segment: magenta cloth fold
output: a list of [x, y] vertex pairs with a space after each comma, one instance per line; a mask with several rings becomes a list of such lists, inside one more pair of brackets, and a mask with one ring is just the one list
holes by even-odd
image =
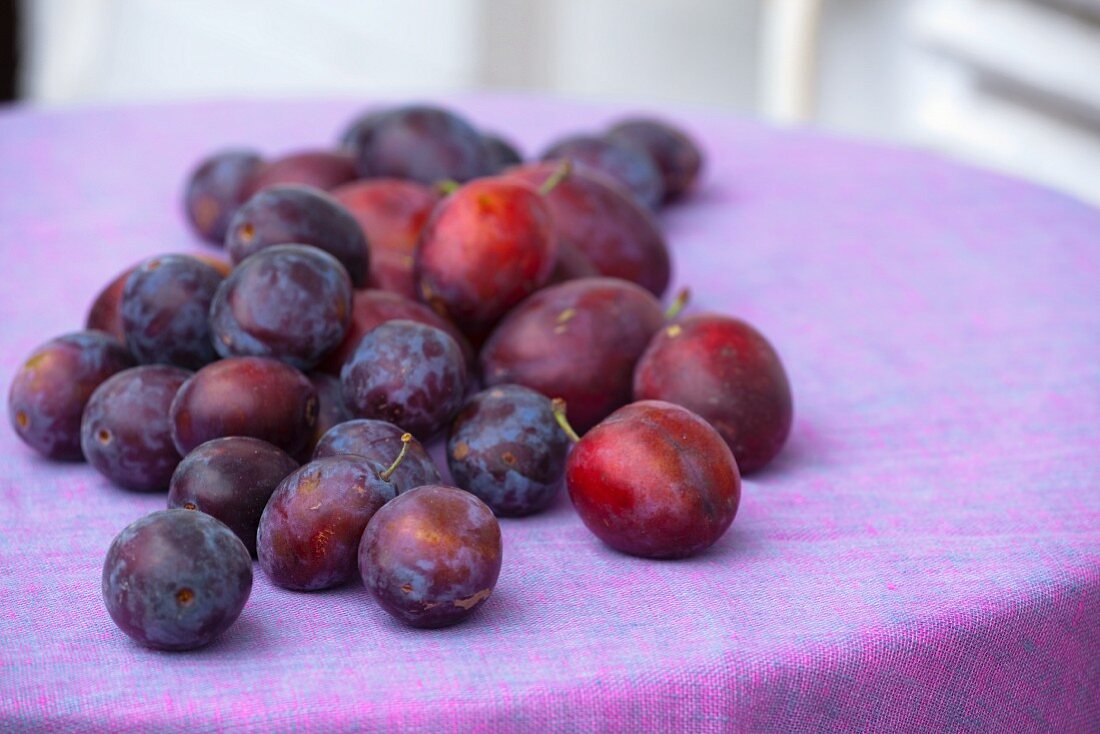
[[[692, 732], [1100, 732], [1100, 212], [1061, 194], [915, 152], [766, 127], [709, 111], [665, 110], [699, 137], [709, 157], [705, 180], [693, 200], [662, 213], [674, 254], [676, 284], [692, 286], [696, 308], [743, 316], [769, 336], [784, 360], [795, 392], [796, 419], [789, 446], [771, 468], [745, 481], [742, 507], [730, 532], [709, 553], [687, 561], [655, 562], [615, 554], [586, 532], [563, 495], [546, 514], [503, 522], [504, 566], [495, 595], [469, 623], [439, 631], [409, 630], [388, 619], [358, 584], [329, 593], [298, 594], [272, 587], [258, 570], [253, 594], [238, 623], [217, 643], [194, 653], [167, 654], [141, 649], [111, 623], [100, 598], [101, 563], [111, 539], [128, 523], [165, 505], [164, 495], [136, 495], [112, 486], [85, 464], [48, 464], [0, 425], [0, 731], [103, 732], [123, 731]], [[18, 365], [38, 342], [81, 327], [91, 298], [114, 274], [143, 257], [168, 251], [209, 251], [188, 233], [178, 209], [183, 177], [199, 156], [218, 147], [252, 144], [269, 154], [330, 144], [360, 104], [346, 102], [218, 103], [52, 112], [12, 108], [0, 114], [0, 381], [5, 392]], [[521, 97], [470, 95], [447, 100], [487, 128], [512, 134], [531, 155], [558, 134], [602, 126], [625, 108]]]

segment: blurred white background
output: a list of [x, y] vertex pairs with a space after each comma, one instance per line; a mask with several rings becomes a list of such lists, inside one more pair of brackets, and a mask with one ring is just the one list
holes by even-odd
[[1100, 204], [1100, 0], [404, 0], [400, 2], [329, 0], [24, 0], [21, 94], [40, 105], [244, 96], [429, 96], [435, 92], [475, 89], [523, 90], [646, 104], [685, 103], [730, 109], [787, 124], [808, 123], [839, 132], [937, 148], [959, 157], [1037, 180]]

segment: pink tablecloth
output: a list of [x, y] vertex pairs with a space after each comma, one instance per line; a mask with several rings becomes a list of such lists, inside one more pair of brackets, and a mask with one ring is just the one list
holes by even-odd
[[[85, 465], [54, 465], [36, 458], [0, 426], [0, 731], [338, 730], [469, 731], [1100, 732], [1100, 212], [1062, 195], [943, 161], [935, 155], [848, 142], [806, 132], [780, 132], [723, 115], [671, 111], [703, 140], [712, 165], [696, 199], [665, 214], [679, 282], [693, 285], [699, 306], [744, 316], [770, 336], [785, 360], [796, 395], [796, 424], [787, 450], [771, 469], [746, 481], [741, 511], [730, 533], [702, 558], [658, 563], [616, 555], [583, 529], [564, 497], [544, 516], [503, 522], [505, 561], [497, 592], [477, 617], [458, 627], [429, 633], [401, 628], [374, 606], [361, 586], [311, 595], [274, 589], [260, 573], [241, 620], [211, 648], [184, 655], [142, 650], [115, 628], [102, 607], [98, 581], [106, 547], [122, 526], [164, 504], [164, 496], [138, 496], [113, 487]], [[228, 103], [66, 112], [10, 110], [0, 115], [0, 383], [5, 388], [28, 350], [52, 335], [79, 328], [93, 293], [122, 267], [156, 252], [198, 250], [176, 208], [183, 175], [197, 156], [221, 145], [254, 142], [270, 153], [329, 143], [357, 103]], [[561, 132], [599, 125], [621, 110], [538, 99], [474, 96], [451, 100], [481, 124], [515, 134], [530, 152]]]

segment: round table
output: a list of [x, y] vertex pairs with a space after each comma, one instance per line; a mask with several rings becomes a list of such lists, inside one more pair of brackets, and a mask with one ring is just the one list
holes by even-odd
[[[781, 353], [793, 384], [797, 419], [788, 446], [772, 467], [745, 480], [741, 510], [730, 532], [706, 554], [686, 561], [656, 562], [615, 554], [586, 532], [563, 495], [544, 515], [502, 522], [506, 558], [496, 593], [474, 619], [448, 630], [420, 631], [401, 627], [376, 607], [360, 584], [310, 595], [274, 588], [258, 570], [252, 596], [237, 625], [206, 650], [172, 655], [139, 648], [111, 623], [100, 598], [101, 563], [115, 533], [166, 500], [116, 489], [86, 465], [49, 463], [32, 454], [5, 425], [0, 433], [0, 730], [101, 731], [469, 731], [1100, 732], [1100, 212], [1066, 196], [919, 152], [843, 140], [809, 131], [781, 131], [711, 111], [662, 110], [696, 134], [709, 154], [705, 180], [694, 198], [663, 213], [675, 261], [675, 284], [693, 287], [694, 309], [730, 312], [760, 327]], [[140, 258], [167, 251], [210, 251], [191, 237], [178, 210], [183, 177], [199, 156], [223, 145], [253, 144], [270, 154], [329, 144], [361, 101], [204, 103], [51, 112], [19, 107], [0, 113], [0, 224], [4, 285], [0, 292], [0, 382], [5, 387], [31, 348], [55, 335], [80, 328], [91, 297], [116, 273]], [[513, 134], [530, 154], [562, 132], [599, 127], [628, 109], [530, 97], [470, 95], [444, 99], [483, 126]]]

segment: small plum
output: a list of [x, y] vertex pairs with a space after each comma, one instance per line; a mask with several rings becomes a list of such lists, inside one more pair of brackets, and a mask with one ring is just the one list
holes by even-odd
[[702, 167], [703, 159], [701, 148], [685, 131], [665, 121], [646, 117], [633, 117], [621, 120], [610, 128], [606, 134], [608, 138], [621, 141], [645, 150], [652, 158], [660, 171], [664, 185], [664, 202], [668, 203], [682, 198], [695, 187]]
[[[553, 217], [556, 234], [559, 241], [559, 258], [570, 256], [567, 247], [575, 248], [600, 275], [625, 279], [637, 283], [659, 297], [663, 295], [670, 281], [671, 261], [665, 237], [652, 214], [625, 193], [603, 174], [578, 167], [574, 169], [546, 194], [545, 199]], [[530, 164], [509, 170], [506, 175], [514, 177], [541, 188], [559, 169], [559, 163], [548, 162]]]
[[253, 150], [225, 150], [213, 154], [202, 160], [190, 174], [185, 185], [184, 202], [184, 213], [193, 230], [208, 243], [221, 246], [224, 242], [229, 222], [235, 212], [250, 197], [250, 185], [252, 178], [263, 164], [261, 156]]
[[546, 283], [554, 267], [557, 254], [552, 219], [541, 194], [535, 189], [517, 181], [504, 178], [489, 178], [472, 182], [460, 188], [437, 205], [423, 231], [415, 255], [415, 275], [421, 298], [438, 312], [450, 319], [476, 343], [482, 341], [494, 324], [517, 303]]
[[447, 443], [447, 461], [456, 485], [478, 496], [499, 516], [518, 516], [531, 514], [545, 508], [559, 491], [569, 439], [557, 423], [551, 401], [541, 394], [520, 385], [501, 384], [472, 396], [459, 412], [451, 426]]
[[593, 135], [574, 135], [555, 142], [541, 155], [543, 161], [568, 159], [579, 168], [592, 168], [613, 179], [644, 206], [653, 211], [659, 206], [664, 196], [664, 186], [662, 176], [654, 160], [646, 150], [625, 142]]
[[307, 150], [288, 154], [265, 163], [259, 167], [251, 178], [247, 190], [249, 196], [272, 186], [298, 185], [312, 187], [323, 190], [329, 190], [355, 180], [357, 176], [354, 159], [346, 152], [320, 150]]
[[545, 288], [526, 299], [503, 320], [485, 343], [480, 356], [482, 376], [487, 386], [515, 383], [531, 388], [548, 397], [561, 397], [567, 402], [569, 419], [581, 433], [630, 400], [633, 368], [652, 336], [666, 321], [658, 301], [649, 292], [634, 284], [612, 278], [583, 278]]
[[214, 267], [194, 257], [170, 254], [155, 257], [145, 261], [128, 276], [123, 289], [120, 310], [127, 346], [139, 362], [147, 364], [168, 364], [187, 369], [197, 369], [215, 360], [217, 356], [211, 337], [209, 314], [212, 301], [224, 278]]
[[743, 474], [751, 473], [767, 465], [781, 450], [789, 434], [793, 418], [793, 402], [788, 378], [777, 353], [764, 336], [744, 321], [716, 314], [700, 314], [687, 317], [657, 333], [636, 366], [634, 376], [634, 397], [638, 400], [661, 400], [680, 405], [698, 414], [716, 428], [731, 449]]
[[386, 611], [399, 620], [413, 627], [436, 628], [454, 624], [468, 617], [490, 597], [498, 580], [502, 558], [501, 529], [490, 508], [472, 494], [453, 487], [428, 485], [405, 492], [381, 508], [368, 523], [358, 550], [359, 570], [366, 588]]
[[182, 456], [206, 441], [226, 436], [249, 436], [270, 442], [291, 455], [297, 454], [308, 442], [316, 424], [319, 406], [315, 389], [306, 376], [293, 367], [277, 360], [257, 357], [237, 357], [215, 362], [198, 371], [181, 386], [170, 408], [173, 442]]
[[235, 622], [249, 598], [253, 581], [251, 559], [242, 542], [223, 523], [204, 513], [181, 509], [170, 509], [147, 515], [125, 528], [112, 542], [103, 566], [102, 595], [109, 614], [121, 630], [139, 643], [156, 649], [174, 651], [195, 649], [213, 641]]
[[226, 248], [233, 262], [239, 264], [250, 256], [272, 246], [295, 244], [313, 246], [331, 255], [343, 266], [355, 287], [365, 287], [369, 274], [369, 248], [362, 229], [348, 210], [336, 200], [321, 190], [304, 186], [275, 186], [260, 191], [241, 206], [231, 221], [226, 238]]
[[350, 142], [357, 159], [358, 174], [363, 178], [389, 177], [414, 180], [428, 185], [445, 180], [463, 182], [488, 174], [491, 169], [490, 154], [480, 134], [472, 125], [455, 113], [436, 107], [421, 105], [412, 105], [386, 111], [357, 125]]
[[81, 446], [81, 420], [86, 405], [95, 389], [113, 375], [136, 365], [133, 357], [123, 344], [108, 334], [96, 330], [66, 334], [36, 348], [15, 374], [9, 391], [8, 410], [11, 424], [19, 438], [30, 447], [47, 458], [63, 460], [80, 460], [83, 456]]
[[194, 449], [180, 462], [170, 480], [168, 499], [168, 507], [195, 510], [211, 515], [227, 525], [242, 541], [252, 556], [256, 556], [256, 535], [261, 515], [276, 487], [292, 472], [298, 468], [298, 463], [278, 447], [259, 439], [242, 436], [229, 436], [205, 442]]
[[[257, 534], [258, 562], [274, 584], [293, 590], [319, 590], [340, 585], [355, 577], [358, 545], [368, 521], [386, 503], [396, 497], [396, 490], [391, 480], [392, 468], [361, 456], [344, 455], [317, 459], [303, 466], [285, 478], [272, 495], [261, 517]], [[400, 454], [394, 463], [403, 460]]]
[[165, 365], [146, 365], [119, 372], [101, 384], [92, 394], [83, 412], [81, 438], [83, 453], [88, 462], [102, 474], [119, 486], [136, 491], [161, 491], [167, 489], [172, 474], [181, 458], [172, 441], [169, 414], [170, 406], [180, 387], [193, 374], [186, 370]]
[[401, 428], [385, 421], [368, 419], [355, 419], [336, 425], [324, 434], [314, 450], [313, 459], [342, 455], [356, 455], [380, 463], [388, 462], [401, 451], [403, 443], [407, 444], [407, 453], [392, 475], [392, 482], [398, 494], [421, 485], [440, 483], [441, 478], [432, 458], [417, 439], [404, 440], [404, 433]]
[[468, 376], [465, 358], [458, 344], [442, 330], [407, 320], [396, 320], [383, 323], [364, 336], [355, 352], [342, 369], [341, 378], [345, 402], [356, 417], [386, 420], [425, 440], [447, 425], [461, 406], [466, 392]]
[[352, 302], [352, 287], [345, 270], [332, 256], [316, 248], [300, 245], [279, 245], [262, 250], [238, 265], [217, 291], [210, 306], [209, 319], [217, 352], [223, 356], [261, 356], [277, 358], [301, 369], [310, 369], [341, 343], [349, 327]]
[[697, 554], [714, 544], [730, 526], [738, 508], [741, 484], [736, 461], [721, 436], [703, 419], [682, 407], [659, 401], [642, 401], [622, 407], [590, 431], [575, 444], [566, 462], [566, 485], [574, 507], [587, 528], [608, 546], [625, 553], [650, 558], [679, 558]]

